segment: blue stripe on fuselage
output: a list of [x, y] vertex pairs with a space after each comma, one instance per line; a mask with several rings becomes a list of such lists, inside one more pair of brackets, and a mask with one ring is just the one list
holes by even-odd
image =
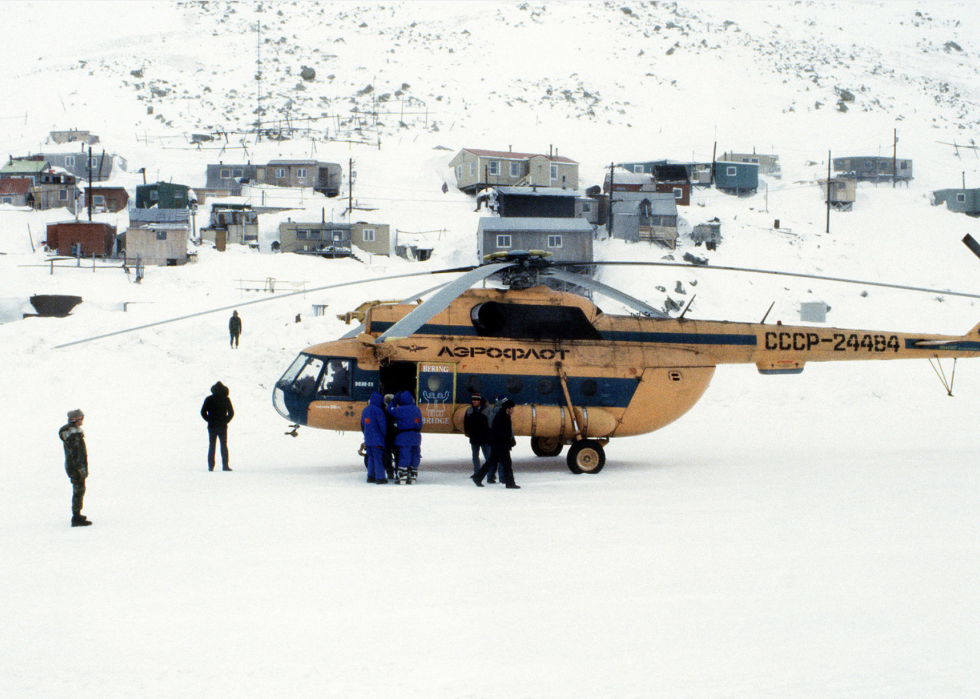
[[[607, 330], [601, 332], [603, 341], [666, 344], [757, 346], [757, 339], [756, 335], [717, 333], [649, 332], [635, 331], [615, 331]], [[474, 337], [478, 335], [472, 326], [458, 326], [427, 324], [418, 329], [417, 334], [442, 336], [451, 335]], [[389, 329], [394, 323], [372, 321], [370, 331], [382, 333]], [[487, 336], [487, 339], [503, 339], [520, 340], [524, 338], [495, 338]]]
[[924, 339], [920, 339], [906, 338], [905, 343], [905, 348], [912, 350], [935, 351], [980, 351], [980, 342], [972, 341], [955, 341], [939, 344], [928, 344], [920, 345], [917, 343], [924, 342], [930, 343], [935, 341]]

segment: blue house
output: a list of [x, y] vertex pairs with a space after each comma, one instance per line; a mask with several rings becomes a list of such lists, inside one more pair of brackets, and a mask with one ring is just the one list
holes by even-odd
[[716, 161], [714, 165], [714, 182], [717, 189], [733, 192], [737, 194], [745, 192], [757, 192], [759, 181], [759, 163]]
[[944, 189], [933, 192], [931, 199], [933, 205], [938, 205], [944, 203], [949, 211], [964, 213], [973, 217], [980, 217], [980, 189]]

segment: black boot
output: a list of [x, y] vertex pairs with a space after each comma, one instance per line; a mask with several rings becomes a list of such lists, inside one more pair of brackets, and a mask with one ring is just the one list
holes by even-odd
[[93, 523], [85, 517], [81, 515], [73, 515], [71, 522], [71, 527], [89, 526]]

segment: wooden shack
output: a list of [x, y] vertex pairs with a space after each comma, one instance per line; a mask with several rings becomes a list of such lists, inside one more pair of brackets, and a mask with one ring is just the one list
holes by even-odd
[[69, 221], [48, 224], [46, 245], [49, 249], [57, 251], [58, 255], [69, 256], [75, 255], [108, 257], [112, 255], [116, 240], [116, 228], [106, 223], [100, 222], [78, 221]]

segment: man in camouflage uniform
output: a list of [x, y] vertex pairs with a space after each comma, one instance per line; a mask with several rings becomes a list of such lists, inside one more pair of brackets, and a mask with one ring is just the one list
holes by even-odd
[[85, 480], [88, 474], [87, 459], [87, 453], [82, 426], [84, 415], [82, 411], [76, 409], [68, 412], [68, 423], [59, 430], [59, 436], [64, 444], [66, 472], [71, 481], [73, 490], [71, 527], [88, 526], [92, 524], [81, 512], [85, 490]]

